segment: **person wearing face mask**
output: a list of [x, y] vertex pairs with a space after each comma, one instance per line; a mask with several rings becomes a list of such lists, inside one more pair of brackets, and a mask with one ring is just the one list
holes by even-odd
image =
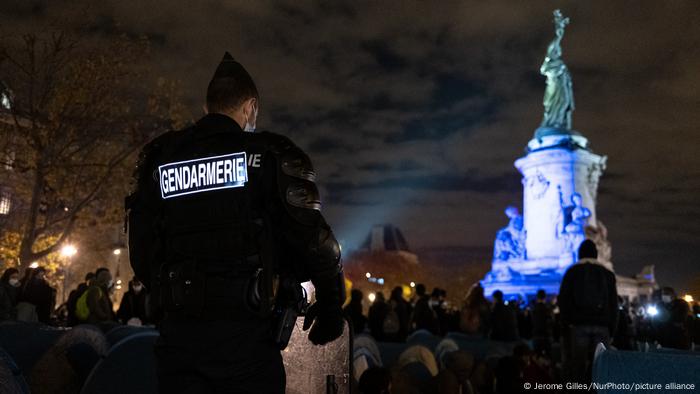
[[91, 283], [89, 288], [87, 289], [86, 300], [87, 307], [89, 311], [87, 322], [93, 324], [109, 323], [115, 321], [113, 310], [112, 302], [110, 298], [110, 291], [113, 285], [113, 280], [109, 269], [103, 267], [98, 269], [95, 274], [95, 278]]
[[16, 319], [16, 307], [20, 283], [19, 272], [16, 268], [7, 268], [0, 279], [0, 321]]
[[43, 267], [37, 267], [25, 278], [20, 296], [19, 301], [33, 305], [39, 322], [46, 324], [51, 324], [51, 314], [55, 305], [56, 290], [50, 286], [46, 279], [46, 269]]
[[141, 281], [136, 276], [129, 283], [129, 289], [124, 295], [121, 301], [117, 316], [123, 324], [138, 325], [148, 324], [149, 320], [147, 314], [147, 300], [148, 294]]
[[155, 346], [159, 390], [164, 393], [216, 392], [285, 393], [286, 379], [280, 349], [285, 347], [289, 324], [278, 311], [298, 304], [302, 291], [300, 283], [310, 280], [314, 283], [316, 302], [307, 311], [304, 327], [310, 327], [308, 338], [313, 344], [323, 345], [341, 336], [345, 325], [342, 309], [345, 293], [339, 245], [321, 213], [321, 201], [315, 181], [316, 174], [308, 156], [288, 138], [278, 134], [256, 131], [260, 97], [250, 74], [227, 51], [207, 87], [205, 115], [191, 127], [162, 134], [144, 147], [135, 174], [135, 191], [126, 199], [130, 263], [135, 273], [149, 290], [160, 334]]

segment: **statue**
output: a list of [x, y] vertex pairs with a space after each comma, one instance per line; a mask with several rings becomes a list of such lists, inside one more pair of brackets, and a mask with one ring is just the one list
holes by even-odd
[[541, 127], [571, 130], [572, 126], [572, 114], [574, 107], [572, 80], [567, 68], [561, 57], [562, 53], [561, 44], [565, 28], [569, 22], [569, 18], [564, 18], [559, 10], [554, 10], [555, 37], [548, 47], [547, 54], [540, 69], [540, 73], [546, 77], [546, 88], [543, 101], [544, 109], [544, 116]]
[[570, 210], [570, 218], [564, 227], [563, 234], [566, 241], [566, 251], [572, 253], [574, 261], [577, 261], [578, 248], [585, 239], [586, 237], [585, 229], [587, 224], [588, 218], [592, 215], [589, 209], [582, 206], [582, 196], [578, 193], [574, 193], [571, 198], [572, 206], [568, 207], [564, 211]]
[[494, 245], [494, 260], [505, 261], [524, 258], [525, 254], [525, 233], [523, 229], [523, 217], [519, 213], [518, 209], [512, 206], [506, 208], [505, 213], [509, 220], [509, 224], [497, 232], [496, 239]]

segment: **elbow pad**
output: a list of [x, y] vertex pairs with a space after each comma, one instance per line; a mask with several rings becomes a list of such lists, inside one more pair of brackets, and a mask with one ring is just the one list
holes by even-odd
[[290, 216], [300, 223], [306, 225], [317, 225], [320, 215], [321, 204], [319, 191], [315, 183], [316, 175], [310, 159], [302, 150], [297, 147], [287, 138], [281, 137], [279, 142], [273, 146], [273, 152], [277, 158], [278, 167], [277, 176], [278, 191], [286, 209]]

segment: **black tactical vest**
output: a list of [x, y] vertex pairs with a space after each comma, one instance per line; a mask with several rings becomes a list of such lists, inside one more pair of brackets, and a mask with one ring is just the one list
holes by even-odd
[[170, 265], [185, 263], [198, 271], [209, 274], [237, 276], [251, 272], [260, 267], [259, 255], [264, 243], [264, 211], [263, 156], [266, 150], [264, 139], [254, 134], [243, 132], [233, 120], [222, 115], [209, 115], [192, 127], [179, 132], [161, 149], [157, 157], [154, 175], [158, 177], [162, 199], [160, 221], [164, 263]]

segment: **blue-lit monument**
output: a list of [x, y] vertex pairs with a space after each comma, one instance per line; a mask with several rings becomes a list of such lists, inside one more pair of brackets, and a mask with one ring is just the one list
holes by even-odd
[[492, 268], [482, 282], [487, 295], [498, 289], [511, 296], [518, 295], [524, 298], [535, 294], [538, 289], [545, 289], [549, 294], [558, 293], [560, 281], [567, 268], [576, 261], [576, 252], [581, 242], [587, 238], [593, 239], [599, 247], [600, 261], [612, 270], [610, 259], [610, 246], [607, 240], [607, 230], [596, 218], [596, 197], [599, 178], [605, 169], [607, 158], [591, 152], [587, 138], [572, 128], [572, 115], [574, 108], [573, 87], [571, 77], [562, 58], [561, 41], [569, 21], [557, 9], [554, 13], [555, 37], [548, 47], [546, 56], [539, 72], [546, 77], [546, 88], [543, 101], [544, 115], [542, 122], [527, 145], [527, 154], [515, 161], [515, 166], [523, 176], [523, 215], [514, 207], [508, 207], [505, 212], [510, 221], [507, 226], [498, 231], [494, 245]]

